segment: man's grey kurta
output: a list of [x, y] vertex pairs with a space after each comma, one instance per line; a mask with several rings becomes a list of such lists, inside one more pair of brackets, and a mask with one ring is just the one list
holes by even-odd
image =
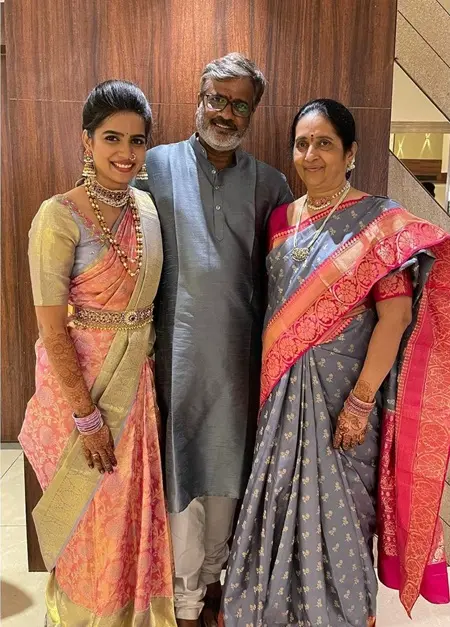
[[[265, 226], [270, 210], [293, 198], [285, 178], [280, 172], [239, 149], [233, 166], [219, 171], [208, 161], [206, 152], [194, 135], [189, 140], [174, 144], [159, 146], [147, 152], [148, 186], [158, 209], [163, 236], [164, 264], [158, 299], [156, 357], [156, 381], [159, 405], [166, 430], [166, 485], [170, 513], [183, 511], [193, 499], [202, 496], [242, 497], [251, 465], [258, 406], [264, 288]], [[146, 183], [138, 182], [140, 189], [146, 189]]]

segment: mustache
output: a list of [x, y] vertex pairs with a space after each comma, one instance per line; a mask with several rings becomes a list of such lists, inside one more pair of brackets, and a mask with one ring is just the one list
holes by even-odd
[[211, 120], [211, 123], [219, 123], [224, 126], [226, 126], [232, 130], [236, 131], [238, 130], [235, 124], [231, 121], [218, 116], [218, 117], [213, 118], [213, 120]]

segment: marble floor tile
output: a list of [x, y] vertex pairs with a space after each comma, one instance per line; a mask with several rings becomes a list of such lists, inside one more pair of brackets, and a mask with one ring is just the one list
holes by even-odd
[[1, 591], [2, 602], [1, 607], [1, 623], [2, 627], [44, 627], [45, 607], [45, 598], [44, 593], [46, 584], [48, 577], [48, 573], [27, 573], [11, 572], [2, 572]]
[[1, 564], [2, 572], [11, 572], [15, 573], [19, 572], [28, 574], [26, 525], [18, 526], [0, 526], [1, 552]]
[[24, 487], [24, 471], [23, 456], [21, 453], [19, 456], [7, 471], [1, 480], [0, 488], [1, 492], [1, 526], [10, 526], [25, 525], [25, 510]]
[[0, 468], [1, 476], [2, 478], [18, 458], [21, 454], [21, 450], [15, 449], [5, 449], [2, 447], [0, 451]]
[[400, 603], [397, 591], [391, 590], [380, 584], [378, 603], [378, 608], [377, 627], [450, 627], [450, 605], [432, 605], [421, 597], [417, 602], [412, 612], [412, 621], [407, 615]]

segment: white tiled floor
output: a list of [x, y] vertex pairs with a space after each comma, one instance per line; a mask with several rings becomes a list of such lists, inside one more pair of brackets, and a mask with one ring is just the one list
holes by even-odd
[[[2, 577], [1, 596], [1, 627], [43, 627], [45, 613], [44, 592], [47, 577], [47, 573], [28, 573], [27, 568], [23, 467], [23, 457], [20, 450], [8, 448], [1, 449], [1, 554], [2, 560], [1, 573]], [[413, 623], [407, 617], [398, 600], [398, 593], [380, 585], [379, 604], [379, 614], [376, 627], [450, 627], [450, 605], [442, 606], [434, 606], [421, 599], [417, 604], [413, 612]]]

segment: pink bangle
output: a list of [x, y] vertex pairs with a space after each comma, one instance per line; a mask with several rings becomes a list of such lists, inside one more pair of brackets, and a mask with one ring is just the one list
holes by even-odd
[[369, 403], [362, 401], [356, 397], [352, 389], [345, 403], [344, 408], [350, 413], [360, 418], [364, 419], [368, 417], [372, 411], [375, 406], [375, 401]]
[[72, 416], [76, 426], [79, 432], [84, 435], [90, 435], [97, 432], [102, 428], [104, 424], [102, 416], [100, 411], [96, 406], [94, 411], [87, 416], [83, 417], [79, 417], [74, 414]]

